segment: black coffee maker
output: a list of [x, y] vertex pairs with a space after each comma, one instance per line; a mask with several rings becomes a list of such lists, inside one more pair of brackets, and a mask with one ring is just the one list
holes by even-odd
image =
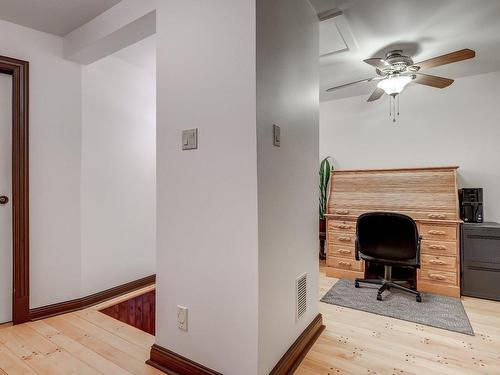
[[483, 188], [464, 188], [459, 190], [460, 212], [461, 219], [465, 222], [472, 223], [482, 223], [484, 219], [483, 210]]

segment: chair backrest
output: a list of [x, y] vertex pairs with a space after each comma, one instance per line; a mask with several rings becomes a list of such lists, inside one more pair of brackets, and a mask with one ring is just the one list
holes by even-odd
[[357, 249], [362, 259], [364, 254], [370, 257], [389, 260], [400, 261], [415, 259], [417, 257], [418, 239], [418, 230], [415, 222], [411, 217], [401, 214], [385, 212], [373, 212], [363, 214], [358, 218], [356, 231], [357, 239]]

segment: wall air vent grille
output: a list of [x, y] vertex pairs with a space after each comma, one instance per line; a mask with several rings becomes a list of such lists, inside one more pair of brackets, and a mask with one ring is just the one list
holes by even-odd
[[296, 279], [296, 319], [298, 320], [304, 315], [307, 310], [307, 272]]

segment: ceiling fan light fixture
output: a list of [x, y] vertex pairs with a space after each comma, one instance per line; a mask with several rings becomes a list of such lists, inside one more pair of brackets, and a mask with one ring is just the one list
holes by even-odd
[[385, 79], [380, 81], [377, 85], [377, 87], [383, 89], [386, 94], [391, 95], [396, 95], [403, 91], [404, 87], [413, 80], [411, 76], [395, 76], [393, 77], [389, 77]]

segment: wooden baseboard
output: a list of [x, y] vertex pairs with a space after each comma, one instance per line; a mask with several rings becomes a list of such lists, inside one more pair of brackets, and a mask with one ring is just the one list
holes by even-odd
[[83, 309], [103, 302], [108, 300], [150, 285], [154, 284], [156, 280], [156, 275], [152, 275], [118, 286], [84, 297], [72, 300], [35, 308], [30, 310], [30, 320], [38, 320], [66, 313]]
[[219, 373], [180, 355], [156, 344], [154, 344], [151, 349], [150, 355], [150, 359], [145, 363], [169, 375], [223, 375]]
[[318, 314], [312, 322], [307, 327], [292, 345], [276, 365], [270, 373], [270, 375], [284, 375], [293, 374], [293, 373], [299, 365], [317, 339], [321, 334], [325, 328], [321, 314]]
[[[287, 351], [270, 373], [270, 375], [287, 375], [292, 374], [299, 365], [309, 350], [325, 328], [321, 314], [318, 314]], [[150, 358], [146, 363], [167, 374], [174, 375], [221, 375], [221, 374], [204, 366], [192, 361], [158, 345], [154, 344], [151, 349]]]

